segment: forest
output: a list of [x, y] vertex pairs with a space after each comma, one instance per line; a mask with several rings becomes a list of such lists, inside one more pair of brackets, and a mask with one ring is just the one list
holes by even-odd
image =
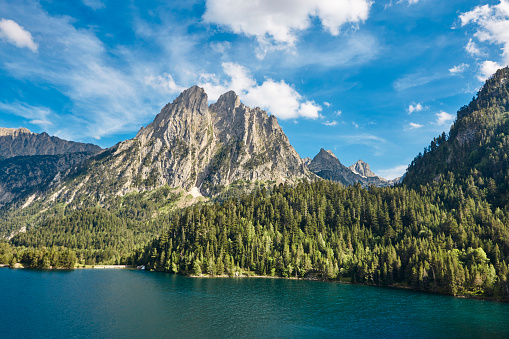
[[[143, 265], [150, 270], [190, 275], [230, 276], [253, 275], [314, 279], [410, 288], [417, 290], [455, 295], [477, 296], [509, 300], [509, 158], [509, 95], [508, 88], [509, 68], [504, 68], [489, 79], [470, 104], [460, 109], [450, 132], [441, 134], [412, 161], [401, 184], [391, 187], [363, 187], [359, 184], [348, 187], [328, 180], [302, 181], [292, 184], [250, 185], [251, 193], [247, 193], [243, 184], [215, 201], [203, 201], [184, 208], [176, 206], [181, 194], [169, 187], [114, 198], [104, 206], [88, 206], [80, 209], [62, 205], [47, 218], [25, 233], [18, 233], [8, 242], [0, 242], [0, 262], [8, 264], [21, 263], [31, 268], [71, 267], [75, 264], [128, 264], [134, 267]], [[35, 216], [21, 210], [14, 220], [18, 226]]]

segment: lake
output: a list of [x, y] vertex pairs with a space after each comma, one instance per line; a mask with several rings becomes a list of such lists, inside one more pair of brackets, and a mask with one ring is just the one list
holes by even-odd
[[393, 289], [322, 282], [255, 278], [191, 278], [169, 274], [129, 270], [89, 270], [57, 271], [0, 269], [0, 287], [3, 295], [0, 300], [1, 338], [70, 338], [151, 338], [174, 337], [178, 338], [227, 337], [245, 338], [262, 337], [379, 337], [424, 338], [448, 337], [455, 338], [509, 338], [509, 304], [496, 302], [472, 300]]

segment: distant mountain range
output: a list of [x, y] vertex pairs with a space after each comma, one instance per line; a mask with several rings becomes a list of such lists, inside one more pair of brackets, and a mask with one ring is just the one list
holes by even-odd
[[54, 136], [50, 136], [46, 133], [33, 133], [29, 130], [25, 128], [14, 129], [10, 128], [0, 128], [0, 159], [4, 159], [19, 156], [46, 155], [59, 155], [71, 153], [82, 152], [95, 154], [102, 150], [98, 145], [88, 144], [64, 140]]

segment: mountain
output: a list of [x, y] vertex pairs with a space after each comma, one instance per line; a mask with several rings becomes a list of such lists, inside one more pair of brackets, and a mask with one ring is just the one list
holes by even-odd
[[389, 182], [386, 180], [377, 176], [369, 169], [369, 165], [360, 160], [349, 168], [343, 165], [335, 155], [330, 150], [326, 150], [322, 148], [318, 154], [307, 164], [308, 168], [319, 177], [330, 180], [339, 182], [345, 185], [352, 185], [356, 183], [360, 183], [364, 186], [372, 185], [379, 186], [388, 186]]
[[29, 130], [25, 128], [14, 129], [10, 128], [0, 128], [0, 159], [4, 159], [17, 156], [44, 155], [52, 155], [72, 153], [78, 152], [97, 153], [103, 150], [98, 146], [94, 145], [64, 140], [54, 136], [50, 136], [46, 133], [33, 133]]
[[135, 138], [120, 143], [96, 156], [91, 158], [72, 174], [50, 198], [68, 203], [75, 200], [82, 204], [86, 201], [93, 203], [103, 202], [110, 196], [120, 196], [132, 192], [140, 192], [165, 186], [180, 187], [196, 196], [201, 194], [211, 196], [218, 194], [230, 184], [247, 182], [273, 182], [315, 177], [304, 164], [279, 125], [275, 116], [270, 116], [259, 108], [250, 108], [241, 103], [238, 96], [232, 91], [222, 94], [217, 102], [208, 107], [208, 97], [204, 90], [196, 85], [181, 93], [179, 97], [164, 107], [151, 124], [140, 129]]
[[348, 167], [351, 171], [357, 174], [367, 178], [370, 177], [377, 177], [377, 175], [373, 173], [370, 169], [370, 168], [369, 164], [359, 159], [356, 163]]
[[24, 198], [33, 193], [39, 193], [44, 192], [53, 185], [57, 185], [71, 167], [76, 166], [93, 155], [93, 153], [79, 152], [74, 153], [51, 155], [18, 156], [0, 160], [0, 207], [5, 204]]
[[405, 185], [416, 189], [424, 185], [435, 185], [447, 181], [451, 184], [461, 185], [462, 193], [475, 199], [485, 199], [496, 206], [508, 205], [509, 176], [509, 67], [497, 71], [483, 86], [472, 101], [457, 112], [457, 117], [448, 134], [444, 133], [433, 140], [429, 146], [412, 161], [402, 182]]

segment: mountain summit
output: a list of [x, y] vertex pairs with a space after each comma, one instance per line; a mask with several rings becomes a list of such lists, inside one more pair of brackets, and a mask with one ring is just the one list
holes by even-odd
[[348, 167], [351, 171], [362, 176], [367, 178], [370, 177], [377, 177], [377, 175], [370, 170], [370, 168], [369, 164], [359, 159], [356, 163]]
[[100, 147], [92, 144], [88, 144], [64, 140], [54, 136], [50, 136], [45, 132], [40, 134], [32, 132], [25, 128], [14, 129], [12, 128], [0, 128], [0, 159], [4, 159], [19, 156], [44, 155], [60, 155], [78, 152], [97, 153], [101, 151]]
[[132, 191], [143, 191], [167, 185], [171, 187], [180, 187], [187, 191], [192, 189], [206, 195], [213, 195], [222, 187], [238, 181], [272, 181], [313, 177], [293, 147], [279, 125], [275, 116], [270, 116], [259, 108], [250, 108], [241, 103], [239, 97], [232, 91], [222, 94], [216, 103], [208, 106], [208, 97], [202, 87], [194, 86], [182, 92], [172, 103], [166, 105], [149, 125], [140, 129], [135, 138], [120, 143], [87, 162], [86, 167], [79, 170], [73, 178], [64, 185], [55, 198], [68, 201], [83, 194], [95, 193], [99, 202], [107, 195], [122, 195]]
[[393, 183], [377, 176], [370, 170], [369, 165], [361, 160], [349, 167], [344, 166], [332, 151], [323, 149], [310, 161], [307, 162], [308, 168], [314, 173], [320, 177], [330, 180], [339, 182], [345, 185], [352, 185], [356, 183], [360, 183], [365, 186], [371, 185], [380, 186], [387, 186]]

